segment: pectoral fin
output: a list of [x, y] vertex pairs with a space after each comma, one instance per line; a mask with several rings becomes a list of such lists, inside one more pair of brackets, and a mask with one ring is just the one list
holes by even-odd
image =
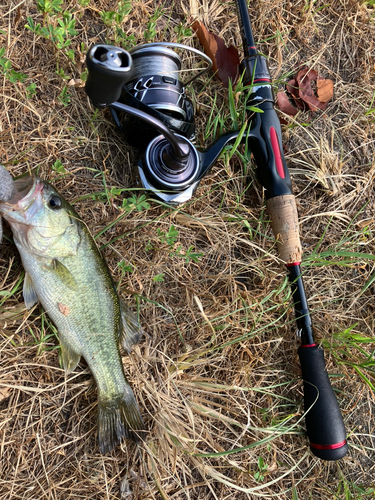
[[129, 308], [124, 301], [120, 300], [120, 305], [122, 324], [122, 332], [120, 332], [119, 340], [122, 347], [129, 353], [131, 352], [133, 346], [139, 342], [142, 335], [143, 331], [138, 321], [137, 317]]
[[62, 364], [66, 374], [68, 374], [74, 371], [80, 361], [81, 355], [73, 350], [66, 342], [60, 334], [59, 336], [61, 351], [61, 356]]
[[52, 264], [53, 272], [55, 272], [56, 273], [63, 284], [70, 289], [75, 290], [76, 290], [77, 286], [76, 281], [74, 277], [64, 264], [63, 264], [58, 260], [56, 258], [52, 260]]
[[38, 301], [39, 300], [35, 291], [30, 275], [26, 272], [25, 274], [23, 288], [23, 294], [25, 305], [27, 309], [31, 309]]

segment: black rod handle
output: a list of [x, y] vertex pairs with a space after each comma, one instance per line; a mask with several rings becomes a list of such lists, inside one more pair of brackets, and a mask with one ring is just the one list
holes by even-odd
[[304, 383], [304, 406], [306, 414], [305, 418], [308, 437], [310, 441], [310, 447], [313, 454], [322, 459], [331, 461], [338, 460], [344, 457], [348, 451], [345, 427], [339, 406], [328, 377], [325, 363], [323, 350], [315, 344], [300, 346], [298, 350]]

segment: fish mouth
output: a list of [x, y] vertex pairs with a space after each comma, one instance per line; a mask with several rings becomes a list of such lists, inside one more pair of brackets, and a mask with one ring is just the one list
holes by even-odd
[[25, 176], [13, 181], [14, 190], [15, 194], [11, 199], [7, 200], [7, 204], [12, 205], [17, 205], [19, 201], [33, 194], [36, 187], [37, 182], [37, 178], [29, 175]]
[[37, 199], [38, 195], [42, 193], [44, 185], [42, 181], [36, 177], [28, 175], [13, 181], [14, 191], [14, 196], [10, 199], [0, 204], [0, 210], [5, 217], [7, 216], [11, 217], [11, 213], [13, 212], [23, 213], [26, 220], [31, 218], [36, 210], [30, 210]]

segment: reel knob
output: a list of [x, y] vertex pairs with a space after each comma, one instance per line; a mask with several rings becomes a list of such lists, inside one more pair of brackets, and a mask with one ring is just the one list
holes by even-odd
[[188, 153], [186, 157], [182, 159], [175, 158], [169, 142], [162, 136], [156, 137], [148, 146], [142, 159], [141, 163], [144, 174], [148, 181], [144, 186], [148, 189], [164, 191], [169, 192], [181, 192], [196, 182], [200, 171], [200, 162], [198, 153], [192, 143], [182, 136], [175, 134], [188, 148]]
[[101, 107], [105, 107], [117, 101], [120, 97], [123, 85], [128, 82], [132, 75], [132, 57], [128, 52], [121, 48], [108, 45], [95, 45], [88, 52], [86, 58], [86, 63], [88, 70], [88, 76], [85, 87], [86, 93], [96, 106]]

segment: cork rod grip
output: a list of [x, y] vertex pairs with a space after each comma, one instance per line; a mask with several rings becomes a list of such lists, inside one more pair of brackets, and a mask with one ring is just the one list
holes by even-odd
[[277, 243], [278, 251], [282, 260], [287, 264], [297, 263], [301, 262], [302, 254], [302, 250], [300, 241], [298, 215], [294, 195], [282, 195], [271, 198], [266, 201], [268, 213], [271, 219], [271, 224]]

